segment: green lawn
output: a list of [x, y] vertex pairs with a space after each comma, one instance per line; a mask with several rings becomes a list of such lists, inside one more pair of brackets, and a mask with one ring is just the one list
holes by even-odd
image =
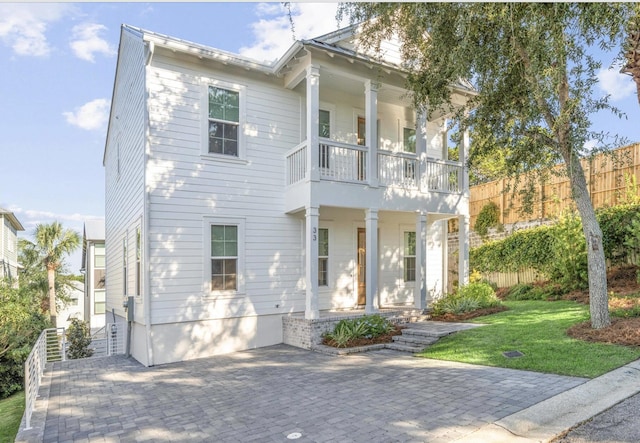
[[0, 401], [0, 443], [13, 443], [18, 431], [24, 410], [25, 402], [24, 390]]
[[[593, 378], [634, 360], [640, 358], [640, 348], [580, 341], [567, 336], [566, 331], [571, 325], [587, 320], [589, 316], [589, 310], [587, 306], [568, 301], [515, 301], [504, 303], [511, 309], [497, 314], [476, 318], [471, 322], [487, 324], [482, 327], [460, 332], [443, 338], [418, 355], [422, 357], [483, 365], [528, 370], [574, 376]], [[501, 353], [515, 350], [522, 352], [525, 356], [516, 358], [506, 358]]]

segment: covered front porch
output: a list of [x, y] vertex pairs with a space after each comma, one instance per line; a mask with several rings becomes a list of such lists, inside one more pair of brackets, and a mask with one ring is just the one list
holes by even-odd
[[[447, 220], [455, 218], [462, 230], [468, 229], [468, 216], [451, 214], [331, 207], [324, 206], [316, 208], [310, 207], [294, 215], [302, 221], [304, 268], [304, 278], [301, 282], [305, 297], [304, 316], [301, 311], [298, 315], [310, 321], [354, 312], [370, 314], [390, 310], [407, 310], [424, 311], [430, 302], [442, 296], [447, 291], [448, 281]], [[463, 243], [459, 253], [461, 258], [456, 270], [464, 284], [468, 274], [468, 248]]]

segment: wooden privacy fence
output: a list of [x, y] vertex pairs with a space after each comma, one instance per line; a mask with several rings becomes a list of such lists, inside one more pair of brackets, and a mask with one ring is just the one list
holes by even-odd
[[[542, 174], [525, 174], [518, 178], [507, 178], [470, 187], [470, 219], [471, 227], [475, 226], [475, 221], [482, 208], [490, 202], [494, 202], [500, 210], [500, 224], [509, 224], [524, 221], [553, 218], [568, 209], [574, 209], [568, 177], [563, 163]], [[595, 208], [610, 206], [628, 202], [631, 195], [638, 196], [637, 187], [640, 170], [640, 142], [608, 152], [599, 154], [581, 161], [584, 170], [592, 201]], [[532, 183], [535, 189], [530, 194], [531, 204], [526, 203], [527, 194], [522, 190], [528, 183]], [[512, 192], [518, 183], [518, 192]], [[531, 212], [527, 213], [525, 208], [530, 206]]]

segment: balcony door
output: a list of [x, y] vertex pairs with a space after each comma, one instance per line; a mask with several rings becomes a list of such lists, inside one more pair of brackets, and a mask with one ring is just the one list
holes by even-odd
[[357, 228], [357, 283], [358, 281], [357, 290], [358, 298], [356, 303], [360, 306], [364, 306], [366, 303], [366, 230], [363, 228]]

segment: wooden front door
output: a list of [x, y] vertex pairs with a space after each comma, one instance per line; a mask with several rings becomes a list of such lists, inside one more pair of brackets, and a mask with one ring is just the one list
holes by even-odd
[[357, 228], [357, 266], [358, 298], [358, 305], [366, 305], [366, 230], [363, 228]]

